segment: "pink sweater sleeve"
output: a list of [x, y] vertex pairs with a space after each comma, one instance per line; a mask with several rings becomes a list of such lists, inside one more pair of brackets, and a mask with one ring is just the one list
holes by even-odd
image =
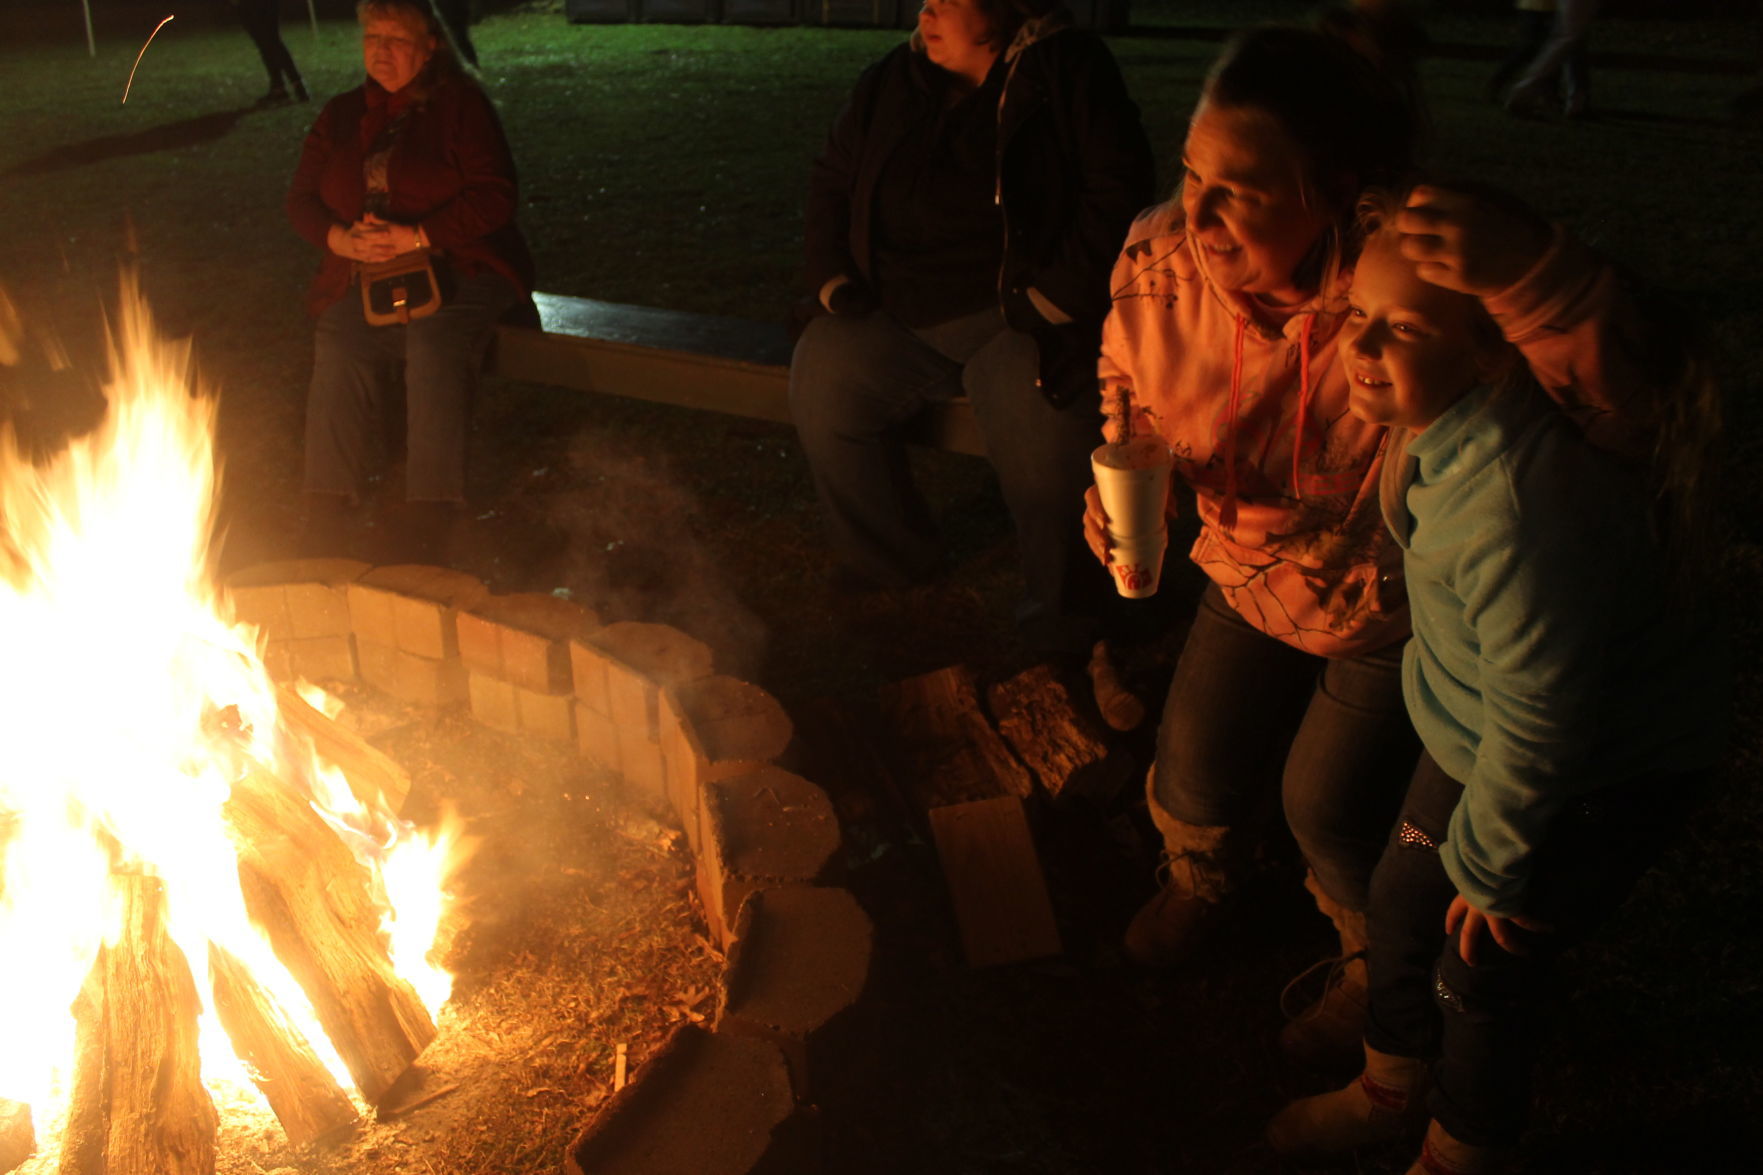
[[1549, 247], [1528, 273], [1506, 290], [1485, 300], [1485, 305], [1508, 340], [1519, 347], [1540, 383], [1596, 446], [1626, 458], [1646, 458], [1658, 413], [1657, 395], [1670, 381], [1675, 354], [1674, 341], [1657, 324], [1651, 323], [1614, 266], [1556, 224]]

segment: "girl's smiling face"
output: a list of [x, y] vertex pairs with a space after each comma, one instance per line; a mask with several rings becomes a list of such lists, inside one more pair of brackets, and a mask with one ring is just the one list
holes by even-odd
[[1401, 254], [1399, 234], [1388, 230], [1375, 233], [1367, 242], [1354, 271], [1347, 321], [1341, 332], [1339, 357], [1349, 384], [1349, 406], [1354, 415], [1370, 423], [1404, 427], [1421, 432], [1489, 373], [1496, 359], [1493, 347], [1482, 339], [1478, 317], [1483, 313], [1475, 298], [1430, 284], [1419, 277], [1414, 264]]

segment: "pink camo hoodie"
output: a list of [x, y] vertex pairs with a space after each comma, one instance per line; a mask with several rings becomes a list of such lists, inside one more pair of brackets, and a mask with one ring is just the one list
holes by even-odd
[[[1400, 552], [1384, 527], [1377, 494], [1388, 432], [1349, 413], [1347, 381], [1335, 357], [1346, 309], [1345, 284], [1294, 310], [1282, 326], [1269, 325], [1249, 296], [1217, 289], [1207, 275], [1203, 253], [1187, 235], [1179, 198], [1147, 209], [1134, 223], [1112, 273], [1113, 307], [1105, 324], [1098, 375], [1104, 410], [1113, 414], [1123, 391], [1132, 395], [1134, 434], [1158, 433], [1176, 453], [1176, 471], [1194, 491], [1202, 529], [1190, 555], [1253, 627], [1302, 651], [1328, 657], [1353, 657], [1406, 638], [1409, 626]], [[1630, 389], [1659, 386], [1655, 378], [1641, 374], [1632, 341], [1645, 334], [1608, 265], [1557, 228], [1550, 248], [1525, 277], [1485, 304], [1509, 338], [1521, 348], [1540, 382], [1599, 446], [1634, 453], [1644, 432], [1631, 412], [1615, 412]]]

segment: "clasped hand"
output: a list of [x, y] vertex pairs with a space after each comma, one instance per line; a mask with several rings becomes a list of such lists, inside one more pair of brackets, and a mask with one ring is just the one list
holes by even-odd
[[1459, 893], [1453, 899], [1447, 911], [1444, 924], [1447, 935], [1457, 934], [1459, 955], [1470, 966], [1476, 966], [1483, 935], [1491, 937], [1500, 948], [1509, 954], [1523, 956], [1530, 951], [1517, 931], [1521, 929], [1534, 934], [1550, 933], [1552, 928], [1545, 923], [1522, 916], [1500, 916], [1480, 911]]
[[349, 226], [333, 225], [328, 233], [328, 246], [333, 253], [356, 262], [377, 263], [420, 247], [420, 237], [417, 227], [391, 223], [371, 213]]

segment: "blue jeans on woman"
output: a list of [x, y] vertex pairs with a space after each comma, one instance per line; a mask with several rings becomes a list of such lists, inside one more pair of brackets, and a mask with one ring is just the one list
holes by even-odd
[[463, 503], [471, 409], [494, 324], [520, 296], [515, 286], [499, 274], [487, 272], [461, 278], [437, 312], [404, 325], [371, 325], [366, 322], [359, 290], [354, 288], [320, 315], [316, 332], [314, 366], [307, 407], [304, 488], [308, 493], [359, 496], [384, 407], [389, 370], [402, 361], [406, 394], [406, 500]]
[[1517, 931], [1529, 949], [1527, 955], [1508, 954], [1488, 937], [1479, 943], [1475, 967], [1461, 960], [1456, 936], [1444, 934], [1444, 915], [1456, 892], [1437, 854], [1464, 788], [1423, 753], [1373, 882], [1369, 918], [1369, 1004], [1365, 1042], [1376, 1050], [1403, 1057], [1438, 1058], [1430, 1101], [1431, 1114], [1454, 1138], [1479, 1147], [1515, 1144], [1529, 1117], [1531, 1064], [1551, 1022], [1556, 962], [1563, 951], [1591, 933], [1617, 908], [1668, 843], [1704, 790], [1709, 772], [1648, 776], [1589, 793], [1563, 808], [1534, 857], [1526, 895], [1526, 915], [1551, 928], [1546, 934]]
[[790, 404], [835, 550], [854, 570], [883, 585], [900, 586], [929, 579], [942, 567], [943, 553], [929, 507], [912, 481], [901, 429], [928, 405], [964, 394], [970, 399], [1016, 532], [1026, 591], [1016, 617], [1029, 644], [1046, 653], [1087, 650], [1106, 579], [1082, 540], [1084, 493], [1091, 480], [1089, 454], [1100, 442], [1101, 413], [1094, 399], [1056, 409], [1038, 388], [1039, 356], [1033, 337], [1006, 327], [1000, 310], [990, 309], [931, 327], [910, 329], [882, 310], [859, 316], [821, 316], [811, 321], [797, 344], [790, 368]]
[[1152, 798], [1168, 815], [1191, 825], [1237, 827], [1253, 822], [1277, 779], [1287, 822], [1317, 881], [1329, 898], [1355, 912], [1366, 908], [1371, 880], [1420, 746], [1405, 712], [1401, 685], [1401, 643], [1354, 658], [1330, 659], [1304, 653], [1255, 629], [1231, 608], [1215, 584], [1204, 592], [1178, 663], [1158, 732]]

